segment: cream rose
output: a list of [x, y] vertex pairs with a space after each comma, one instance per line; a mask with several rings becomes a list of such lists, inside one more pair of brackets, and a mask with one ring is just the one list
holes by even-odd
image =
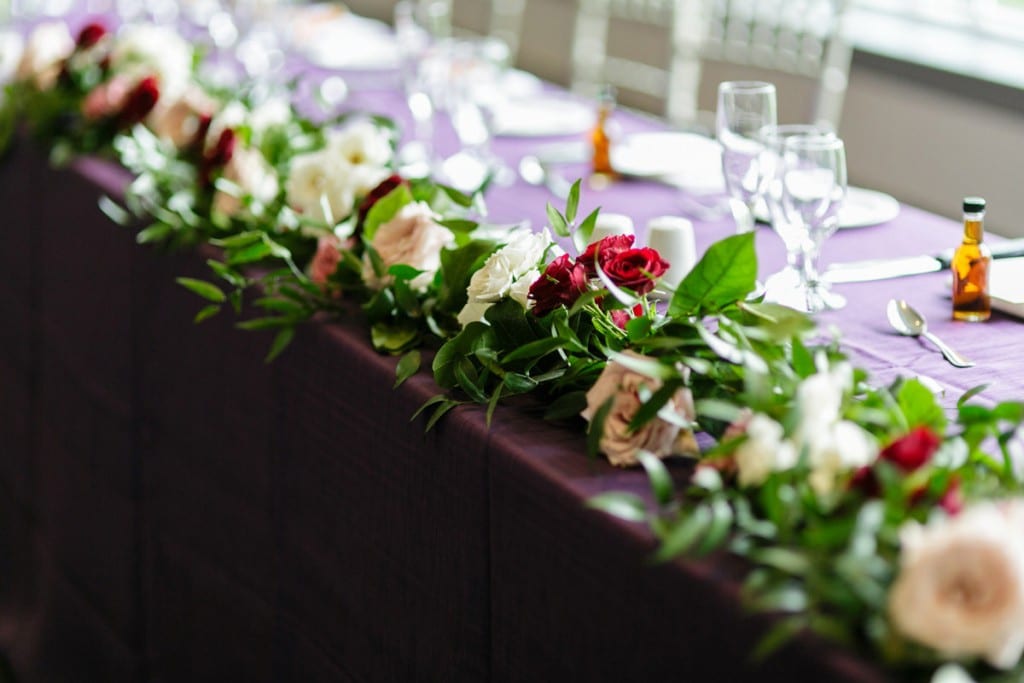
[[1024, 530], [1019, 521], [1024, 500], [1005, 505], [984, 503], [969, 508], [955, 518], [937, 518], [925, 526], [910, 522], [901, 531], [900, 571], [889, 593], [888, 612], [895, 629], [907, 637], [933, 649], [947, 657], [980, 656], [997, 668], [1008, 669], [1017, 663], [1024, 649]]
[[824, 495], [832, 492], [842, 476], [855, 469], [869, 465], [874, 462], [878, 454], [878, 448], [872, 436], [852, 421], [839, 421], [830, 425], [822, 425], [819, 430], [813, 433], [806, 433], [803, 443], [806, 447], [808, 465], [811, 469], [809, 480], [812, 487], [820, 495]]
[[216, 101], [198, 86], [190, 85], [180, 97], [173, 101], [162, 97], [154, 109], [147, 118], [147, 125], [154, 134], [161, 139], [172, 144], [179, 149], [195, 142], [200, 130], [203, 116], [211, 116], [216, 107]]
[[[404, 264], [424, 272], [410, 281], [411, 288], [422, 290], [429, 286], [440, 264], [441, 249], [454, 245], [454, 238], [451, 232], [436, 222], [438, 217], [426, 203], [414, 202], [403, 207], [395, 217], [378, 227], [370, 243], [379, 256], [386, 270], [394, 265]], [[364, 259], [363, 279], [371, 288], [380, 289], [390, 281], [390, 276], [377, 277], [368, 254]]]
[[173, 29], [150, 24], [127, 25], [117, 37], [111, 56], [111, 66], [115, 71], [136, 74], [140, 77], [154, 75], [157, 79], [160, 87], [161, 97], [173, 101], [182, 96], [190, 84], [193, 55], [191, 46]]
[[[662, 387], [662, 380], [630, 370], [620, 362], [609, 361], [599, 378], [586, 395], [587, 407], [580, 413], [589, 423], [610, 397], [612, 404], [604, 422], [600, 448], [614, 466], [627, 466], [636, 464], [638, 450], [646, 450], [660, 457], [676, 454], [695, 454], [699, 450], [691, 429], [682, 428], [679, 423], [691, 422], [696, 416], [691, 392], [686, 388], [680, 388], [661, 410], [660, 414], [630, 434], [628, 426], [641, 406], [640, 392], [644, 389], [653, 393]], [[650, 360], [627, 350], [624, 355], [634, 358]]]
[[0, 85], [5, 84], [14, 78], [18, 70], [24, 49], [24, 41], [20, 35], [13, 31], [0, 32]]
[[327, 148], [330, 154], [339, 157], [345, 162], [352, 166], [385, 167], [390, 161], [392, 154], [389, 134], [369, 121], [359, 121], [340, 130], [329, 132]]
[[336, 223], [350, 214], [356, 197], [342, 177], [345, 171], [323, 151], [293, 157], [286, 185], [287, 201], [292, 208], [310, 218], [327, 223]]
[[236, 195], [219, 189], [214, 198], [213, 209], [229, 216], [235, 216], [244, 209], [242, 198], [249, 197], [258, 204], [270, 203], [278, 195], [279, 187], [276, 173], [259, 151], [252, 148], [238, 148], [224, 168], [222, 177], [237, 186], [242, 195]]
[[534, 303], [528, 299], [529, 288], [540, 275], [538, 266], [554, 244], [546, 228], [542, 233], [520, 232], [514, 235], [508, 243], [489, 257], [482, 267], [473, 274], [467, 289], [467, 303], [457, 317], [462, 327], [474, 321], [481, 321], [490, 305], [506, 297], [511, 297], [528, 309]]
[[750, 417], [742, 433], [746, 433], [746, 440], [738, 446], [733, 454], [737, 468], [739, 485], [744, 486], [762, 485], [771, 473], [791, 469], [797, 464], [797, 453], [792, 443], [784, 439], [784, 430], [781, 424], [766, 415], [758, 413]]
[[15, 74], [17, 80], [32, 80], [39, 89], [46, 90], [55, 85], [60, 73], [61, 63], [71, 55], [75, 48], [75, 42], [65, 24], [59, 21], [42, 23], [35, 28], [29, 36]]

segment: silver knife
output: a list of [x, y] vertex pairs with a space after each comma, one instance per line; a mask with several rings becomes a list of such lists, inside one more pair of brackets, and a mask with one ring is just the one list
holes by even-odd
[[[917, 256], [901, 258], [871, 260], [831, 264], [822, 276], [825, 281], [834, 284], [872, 281], [935, 272], [949, 268], [953, 253], [951, 248], [933, 256]], [[1024, 238], [991, 243], [990, 247], [993, 258], [1024, 257]]]

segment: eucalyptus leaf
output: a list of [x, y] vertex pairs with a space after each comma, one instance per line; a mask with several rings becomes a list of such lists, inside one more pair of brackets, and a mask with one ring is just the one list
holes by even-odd
[[599, 510], [623, 520], [633, 522], [644, 522], [647, 518], [647, 513], [645, 505], [642, 499], [634, 494], [619, 492], [608, 492], [594, 496], [587, 500], [587, 507]]
[[419, 350], [412, 350], [401, 357], [396, 367], [396, 379], [393, 388], [397, 388], [401, 385], [408, 379], [417, 373], [421, 364], [421, 354]]
[[648, 451], [640, 450], [637, 454], [637, 459], [646, 471], [655, 501], [662, 507], [668, 506], [673, 502], [675, 494], [672, 478], [664, 464], [657, 456]]
[[294, 338], [295, 334], [295, 327], [287, 327], [282, 329], [276, 334], [269, 351], [263, 362], [270, 363], [275, 359], [290, 345]]
[[226, 296], [220, 288], [213, 284], [205, 281], [192, 278], [182, 277], [178, 277], [175, 281], [182, 286], [206, 300], [216, 303], [222, 303], [226, 300]]

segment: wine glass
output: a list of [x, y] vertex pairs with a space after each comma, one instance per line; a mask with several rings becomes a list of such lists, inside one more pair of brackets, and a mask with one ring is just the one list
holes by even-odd
[[755, 207], [764, 195], [771, 175], [764, 158], [765, 146], [760, 134], [766, 127], [777, 124], [777, 110], [776, 89], [773, 84], [760, 81], [730, 81], [719, 84], [716, 118], [716, 131], [718, 139], [723, 148], [722, 163], [725, 182], [738, 233], [753, 231]]
[[801, 309], [806, 309], [806, 291], [801, 274], [810, 244], [805, 231], [788, 220], [782, 205], [782, 198], [784, 145], [787, 139], [797, 136], [817, 135], [828, 136], [834, 134], [830, 127], [812, 124], [787, 124], [764, 127], [761, 134], [766, 149], [764, 163], [771, 166], [770, 177], [764, 197], [772, 227], [784, 243], [787, 255], [787, 265], [780, 271], [769, 277], [766, 283], [766, 299]]
[[847, 174], [844, 142], [833, 134], [792, 135], [784, 141], [781, 176], [781, 206], [782, 218], [803, 243], [803, 256], [798, 287], [804, 294], [802, 308], [811, 313], [842, 308], [846, 302], [842, 296], [830, 291], [819, 276], [816, 263], [824, 241], [837, 230], [839, 222], [839, 211], [845, 199], [847, 190]]

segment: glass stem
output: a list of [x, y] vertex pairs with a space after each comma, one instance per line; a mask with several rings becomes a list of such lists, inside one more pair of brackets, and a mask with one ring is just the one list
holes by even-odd
[[730, 198], [730, 206], [736, 225], [736, 230], [738, 234], [752, 232], [754, 229], [754, 223], [753, 206], [749, 205], [741, 199]]

